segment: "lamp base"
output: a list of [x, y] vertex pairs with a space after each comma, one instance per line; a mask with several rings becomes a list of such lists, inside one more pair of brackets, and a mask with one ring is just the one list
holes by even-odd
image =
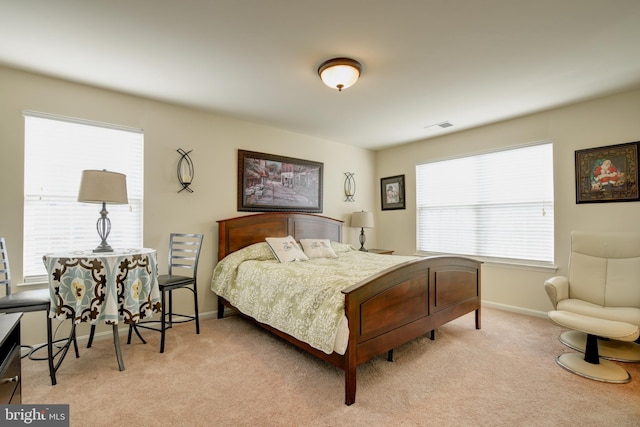
[[364, 246], [365, 240], [366, 242], [366, 237], [364, 232], [364, 228], [361, 228], [361, 232], [359, 238], [359, 240], [361, 244], [361, 246], [359, 250], [364, 252], [368, 252], [368, 251]]
[[107, 237], [109, 236], [111, 228], [111, 223], [108, 217], [108, 212], [106, 208], [106, 203], [102, 201], [102, 210], [100, 211], [101, 217], [97, 220], [96, 228], [101, 239], [101, 243], [93, 251], [94, 253], [109, 252], [113, 252], [112, 248], [107, 242]]
[[113, 248], [110, 245], [106, 244], [101, 244], [93, 250], [93, 253], [114, 252]]

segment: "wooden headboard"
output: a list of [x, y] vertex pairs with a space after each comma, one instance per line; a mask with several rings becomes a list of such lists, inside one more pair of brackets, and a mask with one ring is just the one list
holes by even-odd
[[230, 253], [255, 243], [262, 242], [267, 237], [284, 237], [291, 235], [297, 240], [304, 238], [323, 238], [338, 242], [342, 242], [342, 231], [343, 221], [314, 214], [277, 212], [278, 213], [267, 213], [244, 216], [218, 221], [218, 261]]

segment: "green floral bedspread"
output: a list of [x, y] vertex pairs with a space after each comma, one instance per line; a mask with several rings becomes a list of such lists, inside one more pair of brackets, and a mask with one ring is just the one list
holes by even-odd
[[211, 287], [212, 291], [223, 297], [243, 313], [286, 333], [328, 354], [332, 352], [340, 320], [344, 314], [344, 296], [340, 291], [369, 276], [397, 264], [416, 259], [417, 257], [380, 255], [361, 252], [349, 245], [332, 242], [332, 246], [339, 258], [316, 258], [305, 261], [281, 263], [277, 261], [266, 243], [258, 243], [232, 253], [218, 263], [214, 269]]

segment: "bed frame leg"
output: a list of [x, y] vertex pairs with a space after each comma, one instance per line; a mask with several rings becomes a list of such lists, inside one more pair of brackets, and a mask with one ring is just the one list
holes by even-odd
[[387, 355], [387, 359], [389, 362], [393, 362], [393, 358], [394, 350], [392, 349], [390, 350], [389, 350]]
[[430, 338], [431, 340], [435, 340], [435, 329], [434, 329], [430, 331]]
[[348, 368], [345, 372], [345, 405], [351, 405], [355, 403], [356, 385], [356, 381], [355, 370], [351, 375]]
[[355, 346], [350, 343], [346, 353], [345, 354], [346, 364], [344, 369], [345, 375], [345, 405], [351, 405], [355, 403], [356, 391], [356, 373], [357, 367], [355, 355], [353, 350], [350, 350]]
[[220, 297], [218, 297], [218, 304], [217, 317], [218, 319], [222, 319], [224, 316], [224, 305]]

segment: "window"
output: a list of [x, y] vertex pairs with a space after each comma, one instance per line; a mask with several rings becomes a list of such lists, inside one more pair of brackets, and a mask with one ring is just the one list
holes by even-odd
[[25, 111], [24, 216], [24, 236], [23, 269], [26, 283], [43, 281], [46, 274], [42, 258], [45, 253], [75, 249], [93, 249], [101, 242], [95, 225], [100, 216], [101, 204], [78, 203], [77, 199], [82, 171], [86, 169], [103, 169], [126, 174], [129, 205], [107, 205], [112, 228], [107, 242], [115, 248], [142, 247], [143, 165], [143, 135], [141, 130], [131, 129]]
[[541, 144], [449, 160], [417, 165], [416, 169], [417, 189], [417, 249], [419, 253], [443, 253], [476, 256], [491, 259], [532, 261], [544, 264], [554, 262], [554, 251], [553, 150], [551, 141]]

